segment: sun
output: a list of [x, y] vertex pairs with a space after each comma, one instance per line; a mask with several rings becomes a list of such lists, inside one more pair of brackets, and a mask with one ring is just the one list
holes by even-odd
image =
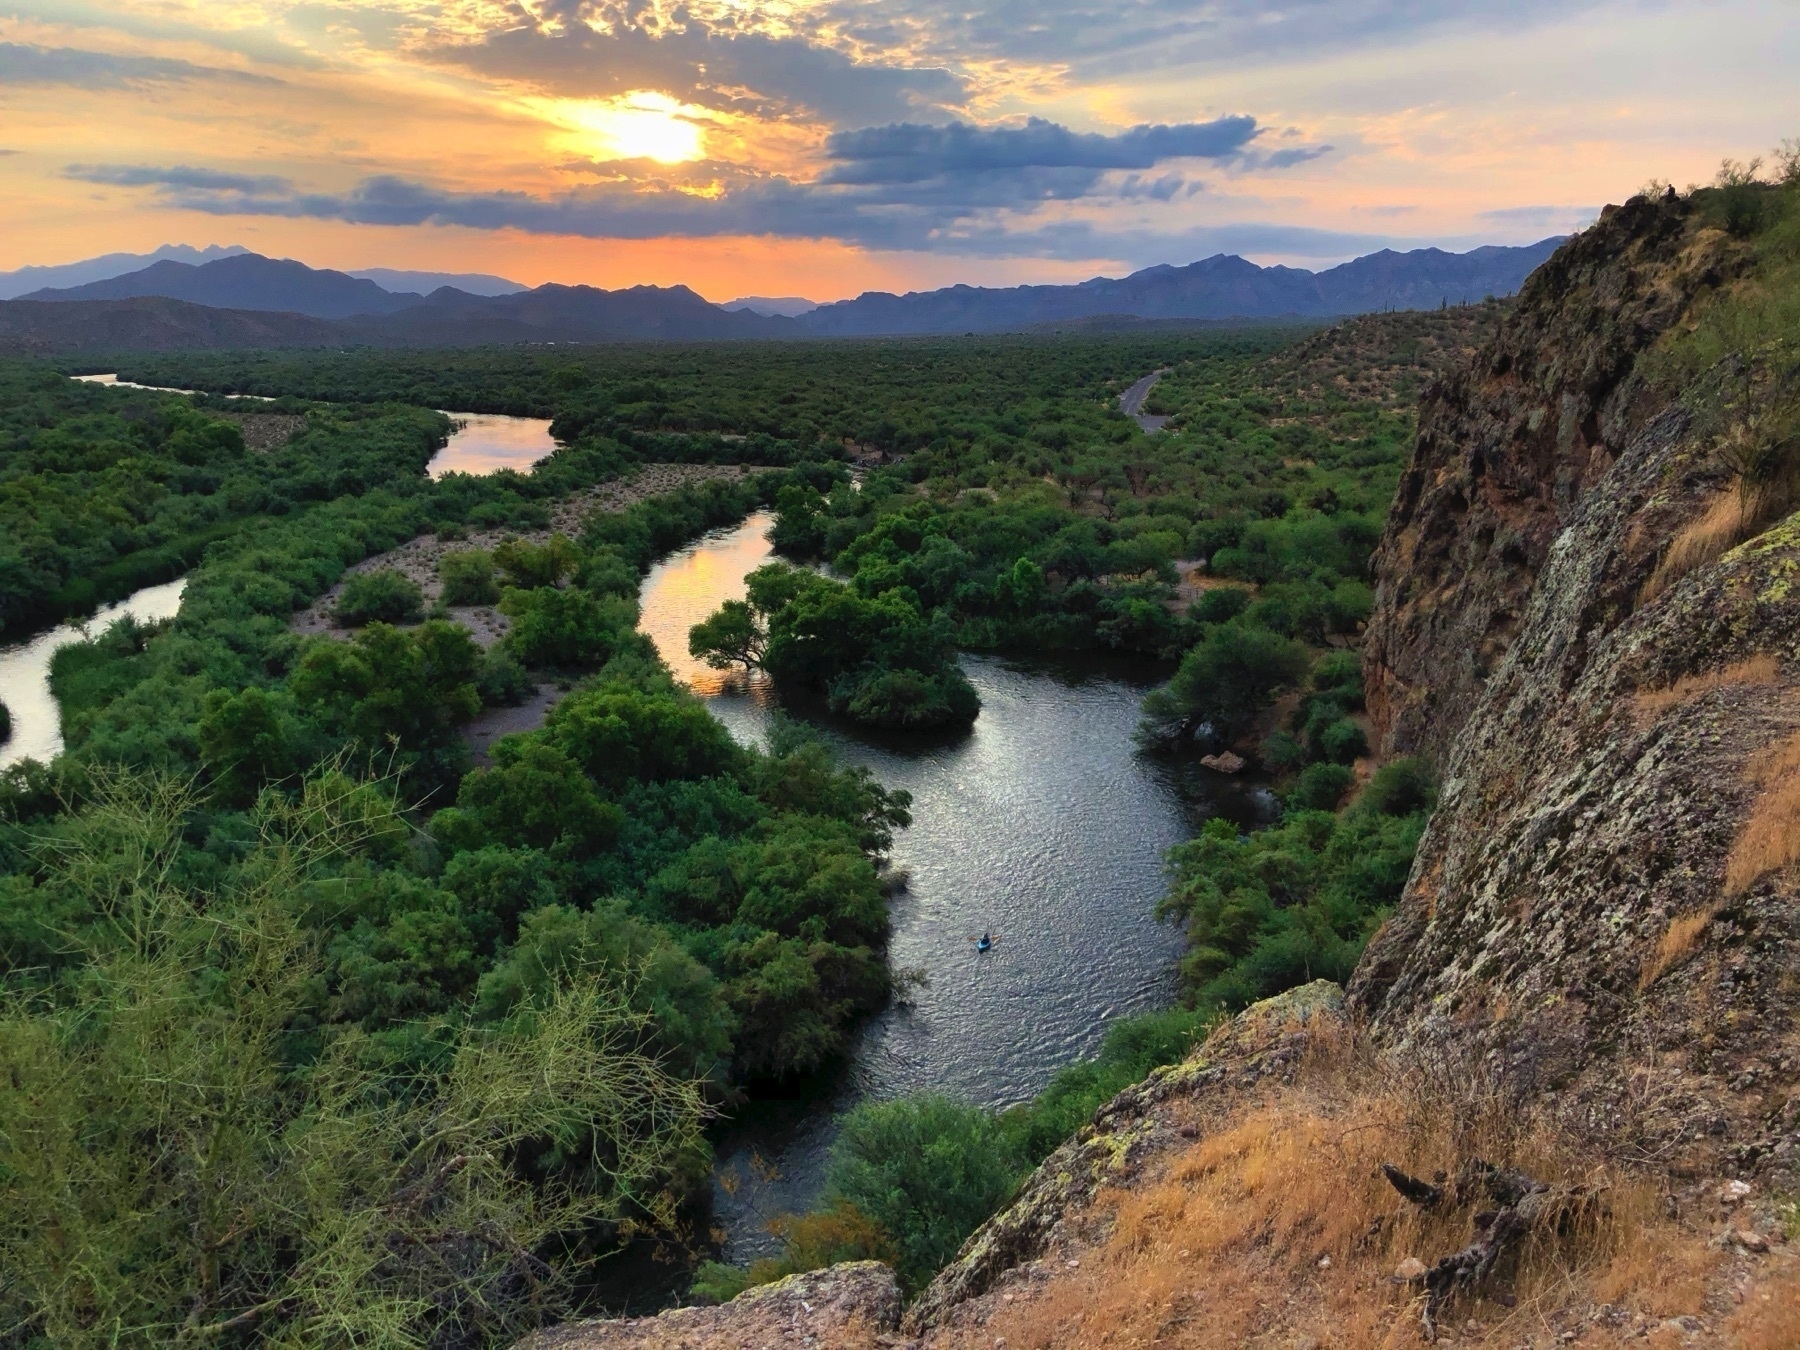
[[705, 158], [705, 130], [698, 119], [706, 115], [703, 109], [689, 107], [657, 91], [635, 91], [607, 100], [546, 100], [540, 105], [542, 113], [568, 131], [565, 148], [601, 160], [648, 159], [670, 164], [688, 162]]

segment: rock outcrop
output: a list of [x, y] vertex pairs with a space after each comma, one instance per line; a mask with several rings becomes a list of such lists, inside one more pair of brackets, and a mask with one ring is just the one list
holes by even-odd
[[1401, 482], [1374, 562], [1376, 601], [1363, 648], [1367, 702], [1384, 755], [1423, 753], [1439, 765], [1516, 636], [1552, 543], [1659, 405], [1628, 379], [1640, 354], [1688, 310], [1696, 297], [1749, 266], [1750, 250], [1717, 231], [1696, 232], [1686, 201], [1634, 199], [1564, 245], [1530, 277], [1496, 337], [1470, 361], [1444, 375], [1424, 396], [1413, 460]]
[[877, 1337], [894, 1329], [902, 1307], [899, 1289], [892, 1269], [881, 1262], [860, 1261], [795, 1275], [767, 1285], [751, 1288], [722, 1306], [682, 1308], [643, 1318], [593, 1320], [563, 1325], [526, 1338], [514, 1350], [760, 1350], [783, 1345], [829, 1347], [833, 1350], [851, 1350], [878, 1345]]
[[1800, 881], [1779, 841], [1800, 829], [1780, 797], [1800, 765], [1800, 517], [1790, 517], [1683, 575], [1669, 562], [1710, 518], [1730, 525], [1741, 504], [1706, 381], [1671, 391], [1641, 377], [1633, 362], [1659, 332], [1691, 318], [1698, 296], [1747, 269], [1748, 247], [1696, 223], [1685, 203], [1634, 200], [1559, 252], [1532, 281], [1493, 347], [1435, 393], [1378, 559], [1378, 601], [1364, 671], [1385, 746], [1428, 753], [1442, 765], [1443, 791], [1397, 913], [1366, 951], [1349, 993], [1377, 1048], [1472, 1058], [1516, 1088], [1559, 1101], [1567, 1120], [1613, 1154], [1676, 1161], [1709, 1149], [1738, 1168], [1793, 1168], [1800, 1122]]

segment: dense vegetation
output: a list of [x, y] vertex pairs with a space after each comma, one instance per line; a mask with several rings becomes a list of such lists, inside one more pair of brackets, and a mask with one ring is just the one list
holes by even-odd
[[[801, 1073], [839, 1051], [852, 1021], [886, 998], [886, 909], [876, 866], [907, 806], [791, 728], [766, 752], [740, 748], [668, 674], [634, 624], [640, 572], [667, 549], [770, 499], [784, 475], [675, 492], [590, 521], [578, 540], [518, 538], [493, 551], [488, 579], [514, 623], [501, 646], [485, 654], [459, 624], [416, 614], [418, 596], [380, 570], [340, 593], [341, 636], [302, 638], [288, 621], [360, 560], [430, 528], [452, 538], [473, 523], [543, 530], [546, 498], [630, 466], [627, 448], [591, 441], [532, 474], [427, 480], [421, 472], [438, 423], [409, 408], [366, 408], [317, 419], [359, 453], [392, 459], [379, 482], [218, 538], [189, 576], [179, 617], [163, 626], [122, 622], [53, 659], [67, 749], [54, 766], [18, 765], [0, 787], [0, 1205], [34, 1222], [9, 1233], [0, 1325], [67, 1344], [196, 1337], [484, 1345], [570, 1305], [582, 1269], [635, 1225], [665, 1228], [702, 1173], [701, 1117], [757, 1076]], [[539, 731], [498, 743], [490, 766], [472, 767], [462, 726], [516, 692], [524, 669], [580, 684]]]
[[74, 382], [39, 367], [14, 362], [0, 367], [0, 631], [12, 634], [181, 574], [212, 543], [258, 519], [285, 517], [313, 503], [359, 494], [384, 481], [417, 475], [448, 429], [446, 420], [424, 408], [311, 409], [304, 430], [274, 453], [252, 452], [227, 414], [193, 406], [188, 398]]

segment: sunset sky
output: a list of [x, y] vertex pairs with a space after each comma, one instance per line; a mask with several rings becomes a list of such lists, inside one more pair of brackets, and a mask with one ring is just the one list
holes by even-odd
[[834, 299], [868, 289], [1072, 280], [1224, 252], [1318, 268], [1376, 248], [1521, 243], [1573, 229], [1650, 179], [1707, 180], [1723, 154], [1746, 158], [1800, 133], [1800, 1], [1591, 3], [1570, 0], [1306, 0], [1271, 6], [1243, 0], [686, 0], [0, 0], [0, 270], [172, 243], [234, 244], [323, 266], [489, 271], [524, 282], [687, 283], [716, 301], [747, 293]]

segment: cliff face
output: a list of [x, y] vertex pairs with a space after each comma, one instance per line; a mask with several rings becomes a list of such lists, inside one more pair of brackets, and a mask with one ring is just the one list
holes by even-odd
[[1367, 702], [1384, 755], [1423, 753], [1439, 764], [1516, 635], [1553, 540], [1653, 413], [1628, 379], [1639, 355], [1690, 307], [1696, 296], [1747, 266], [1748, 250], [1715, 231], [1697, 237], [1686, 202], [1638, 199], [1609, 211], [1596, 226], [1564, 245], [1530, 277], [1498, 335], [1475, 359], [1446, 375], [1423, 399], [1414, 457], [1402, 481], [1375, 559], [1376, 601], [1364, 646]]
[[1712, 562], [1697, 542], [1729, 530], [1748, 497], [1733, 473], [1729, 445], [1768, 408], [1741, 352], [1679, 390], [1658, 387], [1636, 367], [1658, 332], [1691, 321], [1710, 290], [1750, 270], [1751, 249], [1697, 223], [1685, 204], [1636, 200], [1566, 247], [1534, 277], [1492, 348], [1434, 393], [1378, 558], [1378, 595], [1364, 671], [1385, 748], [1428, 753], [1442, 766], [1443, 792], [1397, 914], [1368, 950], [1348, 992], [1378, 1048], [1472, 1055], [1520, 1088], [1556, 1096], [1568, 1118], [1611, 1149], [1667, 1158], [1714, 1145], [1739, 1168], [1792, 1168], [1800, 1110], [1800, 893], [1793, 863], [1800, 825], [1800, 516], [1779, 519]]

